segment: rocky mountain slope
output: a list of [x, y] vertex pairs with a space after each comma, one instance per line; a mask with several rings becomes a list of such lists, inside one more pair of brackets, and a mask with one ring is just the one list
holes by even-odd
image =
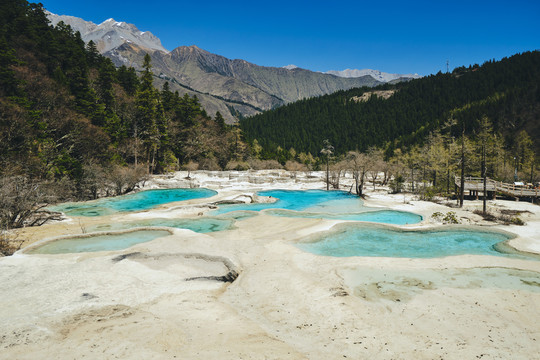
[[142, 32], [134, 25], [109, 19], [98, 25], [75, 17], [49, 14], [49, 18], [54, 25], [62, 21], [81, 33], [83, 40], [87, 42], [91, 40], [96, 43], [100, 52], [112, 59], [117, 66], [126, 65], [140, 69], [145, 53], [151, 54], [154, 74], [158, 76], [157, 85], [169, 81], [172, 90], [197, 96], [208, 113], [212, 115], [217, 111], [221, 112], [225, 119], [230, 123], [241, 117], [250, 116], [298, 100], [332, 93], [336, 91], [365, 86], [374, 86], [381, 83], [369, 75], [348, 78], [297, 68], [282, 68], [258, 66], [243, 60], [232, 60], [201, 49], [196, 46], [181, 46], [169, 52], [161, 44], [160, 40], [149, 32]]
[[[364, 86], [373, 86], [379, 83], [372, 78], [367, 76], [361, 78], [349, 79], [332, 76], [297, 68], [291, 70], [280, 68], [259, 66], [243, 60], [231, 60], [201, 49], [196, 46], [180, 46], [169, 53], [157, 52], [152, 53], [154, 70], [162, 79], [167, 79], [175, 85], [218, 98], [224, 102], [231, 112], [237, 111], [244, 116], [271, 109], [297, 100], [331, 93], [338, 90]], [[117, 65], [131, 65], [136, 68], [142, 63], [143, 51], [137, 51], [134, 44], [127, 44], [106, 53]]]

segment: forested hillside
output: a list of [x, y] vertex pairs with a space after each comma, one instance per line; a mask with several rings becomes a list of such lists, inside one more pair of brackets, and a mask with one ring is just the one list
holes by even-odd
[[[41, 4], [32, 4], [22, 0], [11, 0], [0, 3], [0, 176], [20, 176], [41, 181], [62, 181], [69, 184], [72, 194], [79, 198], [95, 197], [100, 193], [118, 192], [107, 188], [122, 172], [155, 173], [178, 169], [180, 165], [193, 161], [210, 168], [222, 168], [232, 159], [242, 156], [243, 147], [236, 129], [226, 126], [220, 114], [211, 117], [207, 115], [196, 97], [184, 96], [171, 92], [167, 83], [159, 90], [155, 88], [150, 57], [146, 56], [140, 73], [124, 66], [116, 68], [111, 61], [98, 53], [94, 43], [84, 44], [79, 34], [60, 21], [55, 27], [50, 25]], [[120, 192], [127, 191], [131, 187], [120, 187]]]
[[[534, 51], [516, 55], [497, 61], [488, 61], [481, 66], [459, 67], [451, 73], [444, 73], [393, 85], [383, 85], [376, 88], [359, 88], [296, 102], [241, 121], [241, 127], [250, 143], [256, 139], [263, 148], [266, 157], [277, 157], [281, 150], [293, 148], [299, 152], [312, 153], [315, 157], [320, 152], [324, 140], [328, 139], [339, 155], [351, 150], [366, 151], [370, 146], [384, 147], [389, 155], [397, 148], [409, 148], [413, 145], [422, 143], [429, 133], [440, 128], [452, 118], [461, 125], [452, 127], [453, 135], [457, 135], [464, 125], [467, 134], [471, 134], [479, 127], [479, 119], [484, 115], [490, 119], [496, 132], [500, 132], [505, 137], [507, 146], [512, 148], [516, 135], [524, 129], [532, 139], [540, 139], [540, 52]], [[374, 91], [391, 90], [395, 93], [387, 99], [376, 95], [368, 95]], [[540, 141], [536, 141], [535, 148], [539, 149]], [[363, 94], [367, 101], [361, 99]]]

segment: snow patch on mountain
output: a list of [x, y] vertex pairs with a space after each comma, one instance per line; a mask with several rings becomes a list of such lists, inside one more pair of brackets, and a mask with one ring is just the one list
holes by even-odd
[[284, 69], [290, 70], [297, 69], [298, 67], [298, 66], [291, 64], [289, 65], [283, 66]]
[[355, 78], [364, 76], [368, 75], [372, 77], [376, 80], [382, 82], [389, 82], [401, 78], [410, 78], [414, 79], [422, 77], [417, 74], [396, 74], [386, 73], [378, 70], [366, 69], [359, 70], [357, 69], [347, 69], [342, 71], [330, 70], [325, 73], [333, 75], [340, 77], [349, 78]]

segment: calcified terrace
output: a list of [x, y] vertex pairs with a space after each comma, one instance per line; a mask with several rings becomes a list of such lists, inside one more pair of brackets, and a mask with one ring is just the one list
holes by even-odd
[[[528, 359], [538, 351], [540, 285], [538, 279], [540, 261], [517, 258], [481, 255], [462, 255], [425, 259], [378, 257], [338, 257], [320, 256], [300, 250], [296, 244], [348, 220], [275, 216], [264, 211], [235, 223], [234, 229], [204, 234], [173, 228], [172, 234], [122, 250], [74, 254], [30, 255], [23, 252], [0, 259], [0, 280], [7, 291], [2, 292], [0, 312], [0, 358], [71, 358], [94, 357], [106, 358], [259, 359], [362, 359], [503, 358]], [[92, 226], [158, 218], [183, 219], [208, 216], [210, 202], [257, 199], [256, 191], [270, 189], [324, 189], [321, 173], [291, 175], [284, 171], [197, 173], [188, 181], [185, 173], [153, 178], [148, 188], [201, 186], [219, 192], [209, 199], [194, 199], [139, 212], [83, 218], [74, 218], [37, 228], [28, 229], [22, 234], [29, 242], [82, 233]], [[442, 226], [431, 215], [436, 212], [454, 211], [461, 224], [483, 226], [516, 234], [508, 246], [530, 252], [540, 253], [540, 217], [536, 206], [522, 202], [497, 201], [488, 203], [491, 209], [522, 210], [526, 226], [505, 226], [486, 223], [471, 211], [482, 206], [480, 201], [466, 202], [464, 209], [451, 209], [442, 205], [419, 201], [407, 194], [389, 195], [387, 189], [367, 187], [366, 206], [412, 212], [424, 216], [421, 224], [392, 226], [398, 229], [428, 229]]]

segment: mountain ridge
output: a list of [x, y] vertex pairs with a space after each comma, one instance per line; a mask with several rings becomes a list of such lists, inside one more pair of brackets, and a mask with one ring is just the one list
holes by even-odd
[[[232, 114], [237, 112], [244, 116], [250, 116], [265, 110], [269, 110], [297, 100], [331, 93], [339, 90], [365, 86], [374, 86], [380, 84], [370, 76], [361, 78], [347, 79], [300, 69], [289, 70], [281, 68], [259, 66], [240, 59], [231, 60], [223, 56], [211, 53], [196, 46], [179, 46], [168, 53], [156, 51], [150, 53], [152, 58], [154, 71], [159, 77], [173, 79], [184, 86], [208, 95], [214, 97], [213, 104], [204, 99], [200, 99], [203, 106], [211, 113], [218, 111], [224, 116], [228, 123], [234, 122], [237, 117]], [[103, 54], [112, 59], [116, 66], [126, 65], [133, 66], [139, 70], [145, 53], [132, 44], [121, 46]], [[250, 105], [248, 106], [238, 106], [238, 102]], [[229, 102], [219, 104], [224, 98]], [[173, 90], [183, 90], [172, 86]]]

